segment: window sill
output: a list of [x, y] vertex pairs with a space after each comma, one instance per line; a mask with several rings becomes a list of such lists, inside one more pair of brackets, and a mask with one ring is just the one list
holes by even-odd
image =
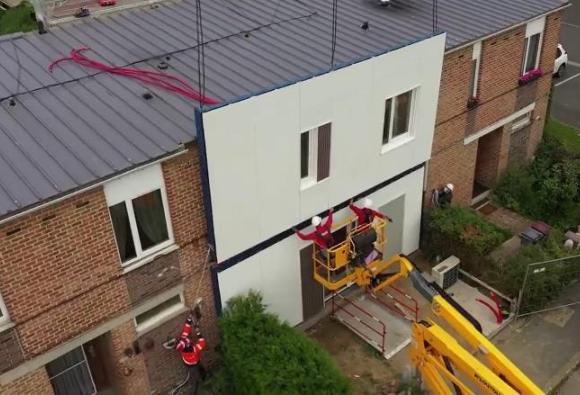
[[14, 323], [10, 321], [0, 324], [0, 333], [10, 329], [14, 327], [15, 325], [15, 323]]
[[151, 262], [157, 258], [161, 256], [166, 255], [179, 249], [179, 246], [175, 244], [170, 244], [170, 245], [154, 252], [149, 255], [147, 255], [130, 262], [130, 263], [123, 267], [123, 274], [126, 274], [143, 266]]
[[300, 184], [300, 190], [302, 191], [308, 189], [317, 184], [317, 181], [313, 178], [309, 178], [307, 179], [301, 179]]
[[331, 178], [330, 177], [330, 176], [318, 181], [314, 179], [305, 180], [301, 180], [300, 189], [301, 192], [311, 188], [317, 185], [323, 184], [324, 183]]
[[413, 140], [414, 140], [414, 137], [410, 135], [404, 135], [406, 136], [401, 136], [386, 144], [382, 146], [381, 151], [381, 155], [382, 155], [393, 150], [398, 148], [408, 143]]
[[155, 329], [166, 322], [182, 314], [188, 310], [186, 306], [182, 304], [173, 307], [152, 318], [145, 322], [140, 324], [136, 324], [137, 338]]

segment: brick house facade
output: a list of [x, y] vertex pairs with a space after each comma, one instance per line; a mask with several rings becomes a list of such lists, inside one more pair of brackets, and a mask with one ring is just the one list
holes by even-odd
[[[436, 127], [431, 158], [429, 162], [425, 202], [429, 206], [431, 191], [448, 183], [455, 185], [454, 200], [459, 203], [470, 205], [481, 190], [485, 191], [493, 187], [502, 173], [510, 163], [531, 160], [542, 137], [551, 85], [555, 54], [559, 36], [562, 11], [558, 11], [546, 16], [541, 42], [541, 53], [539, 59], [539, 66], [543, 72], [541, 78], [522, 86], [517, 83], [521, 74], [525, 48], [526, 24], [517, 27], [482, 40], [481, 47], [477, 94], [479, 103], [474, 108], [468, 108], [467, 103], [472, 94], [470, 80], [474, 49], [473, 45], [449, 51], [445, 55], [443, 68]], [[516, 131], [514, 125], [519, 119], [511, 119], [513, 114], [531, 107], [528, 124]]]
[[11, 320], [11, 326], [0, 333], [0, 394], [48, 394], [53, 392], [49, 378], [51, 370], [44, 367], [65, 352], [62, 347], [75, 341], [81, 343], [96, 386], [111, 388], [120, 394], [130, 394], [166, 391], [185, 377], [185, 371], [177, 353], [163, 348], [162, 343], [168, 338], [178, 334], [185, 317], [185, 307], [145, 331], [138, 332], [134, 317], [162, 302], [174, 293], [182, 292], [184, 306], [191, 306], [197, 297], [203, 297], [203, 329], [211, 347], [217, 342], [216, 320], [209, 268], [197, 146], [191, 145], [187, 151], [161, 163], [175, 246], [142, 266], [128, 270], [121, 265], [113, 227], [103, 186], [97, 187], [0, 225], [0, 289]]
[[[185, 372], [177, 355], [164, 349], [160, 343], [178, 332], [185, 315], [184, 309], [176, 310], [146, 330], [139, 330], [135, 320], [178, 295], [182, 295], [182, 304], [189, 307], [197, 297], [203, 297], [203, 330], [211, 346], [217, 343], [216, 317], [208, 258], [207, 234], [202, 197], [201, 172], [197, 148], [193, 143], [186, 152], [163, 161], [161, 167], [173, 239], [172, 245], [151, 259], [143, 260], [129, 270], [122, 264], [111, 218], [105, 184], [59, 201], [26, 215], [0, 223], [0, 292], [10, 317], [10, 324], [0, 330], [0, 394], [52, 394], [53, 390], [51, 364], [63, 356], [81, 348], [95, 385], [113, 389], [118, 394], [164, 393], [183, 379]], [[467, 109], [471, 83], [470, 79], [474, 50], [472, 45], [447, 52], [444, 60], [435, 133], [425, 188], [428, 192], [449, 182], [456, 184], [456, 202], [471, 204], [476, 179], [485, 187], [492, 187], [500, 173], [512, 162], [531, 158], [541, 138], [551, 83], [554, 54], [559, 35], [561, 12], [546, 16], [541, 47], [540, 65], [544, 73], [541, 78], [524, 86], [519, 86], [527, 25], [518, 26], [485, 39], [481, 44], [478, 73], [478, 106]], [[512, 125], [520, 118], [512, 116], [531, 106], [530, 123], [512, 133]], [[213, 356], [210, 348], [206, 362]]]

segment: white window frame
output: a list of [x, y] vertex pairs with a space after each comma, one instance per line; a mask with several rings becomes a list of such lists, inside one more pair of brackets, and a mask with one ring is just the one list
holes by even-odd
[[[156, 328], [162, 324], [174, 318], [187, 310], [184, 299], [183, 291], [182, 291], [169, 295], [169, 296], [153, 306], [137, 315], [133, 319], [138, 336], [139, 336]], [[137, 317], [148, 312], [163, 303], [175, 297], [175, 296], [179, 296], [180, 302], [172, 306], [141, 323], [137, 323]]]
[[[123, 262], [119, 253], [119, 259], [123, 268], [140, 266], [138, 265], [145, 260], [149, 261], [154, 256], [166, 253], [175, 244], [168, 202], [165, 185], [161, 164], [157, 163], [140, 170], [130, 173], [113, 181], [104, 185], [104, 190], [108, 207], [124, 202], [126, 207], [136, 254], [134, 258]], [[165, 216], [168, 235], [168, 240], [165, 241], [146, 250], [142, 250], [132, 203], [132, 200], [139, 197], [160, 189]], [[112, 228], [113, 224], [112, 218], [110, 218]]]
[[538, 68], [540, 62], [542, 51], [543, 39], [545, 24], [545, 16], [528, 23], [526, 26], [525, 40], [524, 57], [522, 63], [521, 71], [521, 75], [526, 75], [525, 69], [528, 57], [530, 46], [530, 37], [539, 34], [540, 36], [538, 43], [538, 50], [534, 65], [534, 69]]
[[0, 296], [0, 311], [2, 315], [0, 318], [0, 332], [13, 326], [13, 323], [11, 322], [7, 307], [3, 299], [1, 293]]
[[[389, 97], [387, 97], [383, 100], [382, 113], [381, 132], [382, 154], [390, 150], [390, 149], [398, 146], [413, 138], [414, 136], [415, 109], [418, 93], [418, 87], [416, 86]], [[408, 130], [400, 135], [393, 137], [392, 132], [393, 134], [394, 114], [397, 107], [396, 103], [397, 97], [408, 92], [411, 92], [411, 101], [409, 115]], [[386, 103], [388, 100], [392, 100], [390, 117], [389, 118], [389, 138], [387, 142], [383, 144], [384, 128], [384, 115]]]
[[518, 118], [514, 119], [514, 120], [511, 126], [511, 133], [513, 133], [526, 127], [531, 124], [532, 120], [532, 112], [534, 111], [529, 111], [519, 116]]
[[[83, 356], [83, 361], [77, 363], [71, 366], [60, 372], [54, 376], [49, 376], [49, 380], [52, 388], [52, 380], [57, 377], [62, 375], [67, 372], [81, 365], [86, 365], [89, 375], [93, 389], [92, 395], [97, 393], [96, 385], [94, 381], [93, 374], [87, 360], [86, 353], [84, 349], [84, 345], [80, 345], [82, 346], [76, 347], [81, 349]], [[61, 357], [66, 354], [62, 354], [58, 358], [54, 358], [57, 359]], [[73, 349], [69, 351], [73, 351]]]
[[481, 55], [482, 45], [481, 40], [473, 45], [472, 60], [476, 60], [476, 65], [472, 83], [473, 83], [473, 89], [471, 93], [471, 97], [477, 97], [479, 85], [479, 75], [481, 59]]
[[[318, 172], [318, 127], [316, 127], [301, 133], [300, 136], [304, 133], [308, 133], [309, 144], [308, 149], [309, 149], [308, 156], [308, 173], [306, 177], [302, 177], [300, 183], [300, 189], [303, 190], [317, 184]], [[300, 160], [302, 160], [302, 152], [300, 152]]]

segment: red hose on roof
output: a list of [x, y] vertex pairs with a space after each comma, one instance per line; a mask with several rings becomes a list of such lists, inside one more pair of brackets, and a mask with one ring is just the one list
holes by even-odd
[[85, 67], [138, 80], [145, 84], [154, 86], [161, 89], [177, 94], [204, 104], [218, 104], [219, 100], [206, 96], [202, 95], [197, 91], [185, 80], [179, 77], [160, 72], [124, 67], [120, 67], [110, 66], [105, 64], [88, 58], [81, 53], [90, 49], [88, 48], [71, 49], [70, 56], [59, 59], [53, 62], [49, 65], [48, 69], [51, 73], [55, 66], [64, 61], [72, 61], [77, 64]]

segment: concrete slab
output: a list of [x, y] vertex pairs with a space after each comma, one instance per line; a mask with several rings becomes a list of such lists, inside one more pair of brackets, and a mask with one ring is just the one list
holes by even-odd
[[410, 322], [392, 312], [386, 307], [380, 304], [365, 292], [353, 298], [339, 297], [337, 303], [342, 307], [334, 313], [336, 318], [383, 355], [387, 359], [389, 359], [411, 342], [411, 327]]
[[562, 308], [548, 312], [543, 314], [543, 319], [547, 322], [551, 323], [558, 326], [562, 328], [565, 327], [568, 322], [574, 314], [576, 312], [572, 308], [568, 307], [562, 307]]
[[494, 307], [495, 302], [490, 298], [481, 293], [477, 288], [471, 286], [460, 280], [456, 283], [447, 289], [447, 291], [455, 300], [476, 319], [479, 321], [482, 326], [483, 333], [488, 336], [495, 332], [499, 328], [500, 324], [496, 322], [496, 317], [492, 311], [477, 300], [483, 300]]
[[580, 387], [580, 370], [575, 370], [566, 380], [555, 392], [558, 395], [574, 395], [578, 394]]
[[[494, 339], [494, 343], [537, 384], [543, 388], [546, 392], [558, 386], [580, 363], [580, 338], [579, 334], [580, 322], [580, 305], [570, 306], [574, 313], [561, 314], [564, 319], [556, 320], [546, 319], [546, 314], [553, 315], [551, 312], [534, 315], [517, 321], [501, 332]], [[569, 287], [558, 300], [560, 301], [577, 300], [580, 293], [580, 282]]]
[[[434, 321], [452, 334], [455, 334], [450, 327], [435, 317], [431, 310], [430, 303], [421, 296], [413, 287], [409, 280], [405, 279], [395, 284], [395, 288], [388, 288], [374, 295], [367, 294], [358, 290], [352, 291], [343, 296], [337, 296], [337, 303], [342, 307], [335, 313], [335, 317], [357, 335], [383, 354], [386, 359], [390, 359], [406, 347], [411, 342], [411, 323], [416, 319]], [[496, 332], [500, 326], [496, 321], [495, 316], [487, 307], [476, 301], [479, 299], [487, 301], [490, 305], [494, 305], [493, 300], [481, 293], [478, 289], [460, 280], [447, 290], [453, 298], [481, 323], [483, 331], [486, 336]], [[415, 317], [415, 305], [418, 309], [418, 313]]]

